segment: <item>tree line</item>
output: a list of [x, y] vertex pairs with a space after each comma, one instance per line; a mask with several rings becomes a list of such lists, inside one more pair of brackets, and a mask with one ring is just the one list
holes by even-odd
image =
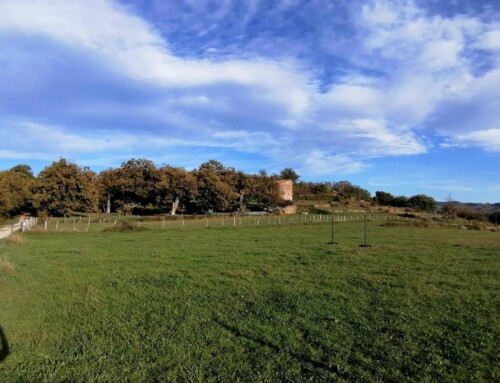
[[424, 194], [418, 194], [410, 197], [402, 196], [393, 196], [392, 194], [382, 191], [376, 191], [374, 198], [369, 191], [348, 181], [341, 181], [337, 182], [330, 182], [314, 183], [298, 182], [296, 186], [296, 193], [299, 198], [314, 200], [330, 200], [334, 202], [339, 202], [344, 200], [353, 199], [359, 201], [363, 201], [379, 205], [403, 208], [410, 208], [416, 210], [430, 212], [435, 212], [437, 208], [437, 203], [432, 197]]
[[[124, 214], [132, 213], [165, 212], [174, 215], [179, 211], [194, 213], [244, 211], [248, 209], [270, 210], [285, 206], [291, 202], [281, 200], [276, 180], [282, 176], [276, 175], [268, 176], [264, 170], [256, 174], [247, 174], [214, 160], [203, 163], [199, 168], [191, 171], [168, 165], [157, 167], [152, 161], [144, 159], [130, 159], [117, 168], [111, 168], [98, 173], [62, 158], [45, 168], [35, 177], [29, 165], [19, 165], [0, 173], [0, 216], [14, 216], [23, 212], [44, 213], [49, 215], [60, 216], [74, 212], [120, 212]], [[283, 176], [290, 176], [290, 169], [283, 169]]]
[[[227, 212], [254, 210], [274, 210], [291, 203], [281, 199], [277, 183], [277, 179], [288, 179], [294, 181], [294, 195], [296, 200], [318, 200], [341, 202], [352, 199], [373, 204], [433, 212], [437, 209], [436, 200], [424, 194], [418, 194], [410, 197], [394, 195], [378, 190], [372, 198], [369, 191], [348, 181], [330, 182], [299, 182], [300, 177], [292, 168], [285, 168], [278, 174], [268, 175], [263, 169], [256, 174], [248, 174], [213, 160], [204, 163], [197, 169], [188, 171], [183, 168], [167, 165], [157, 167], [152, 161], [145, 159], [130, 159], [117, 168], [111, 168], [98, 173], [62, 158], [45, 167], [36, 177], [28, 165], [18, 165], [8, 170], [0, 172], [0, 217], [11, 217], [24, 212], [61, 216], [75, 212], [95, 212], [131, 214], [167, 213], [173, 215], [179, 211], [190, 213]], [[480, 213], [469, 210], [455, 210], [445, 204], [441, 213], [462, 217], [470, 220], [479, 218]], [[488, 217], [494, 223], [499, 223], [499, 212]]]

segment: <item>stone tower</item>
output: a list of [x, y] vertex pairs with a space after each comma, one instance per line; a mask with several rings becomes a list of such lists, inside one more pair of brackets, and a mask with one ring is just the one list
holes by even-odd
[[280, 198], [287, 201], [293, 201], [293, 184], [292, 180], [279, 180], [277, 181]]

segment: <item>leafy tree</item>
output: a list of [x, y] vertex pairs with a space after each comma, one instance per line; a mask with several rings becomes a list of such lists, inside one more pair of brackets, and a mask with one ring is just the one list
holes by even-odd
[[209, 161], [209, 162], [202, 164], [196, 174], [198, 191], [197, 189], [197, 201], [199, 206], [202, 211], [227, 211], [233, 203], [238, 197], [237, 193], [233, 189], [226, 181], [229, 174], [228, 173], [234, 170], [226, 168], [219, 162], [214, 160]]
[[222, 163], [216, 160], [212, 159], [200, 165], [199, 170], [202, 171], [208, 171], [216, 173], [220, 175], [226, 174], [225, 173], [229, 170]]
[[196, 178], [193, 173], [188, 172], [184, 169], [170, 166], [165, 166], [159, 169], [159, 182], [157, 185], [157, 200], [159, 205], [162, 206], [168, 205], [170, 208], [170, 214], [175, 215], [180, 203], [185, 204], [189, 202], [197, 196], [197, 185]]
[[237, 196], [237, 203], [239, 211], [244, 211], [247, 205], [252, 199], [252, 194], [255, 188], [255, 177], [244, 173], [240, 171], [236, 171], [232, 172], [228, 172], [224, 178], [224, 181], [230, 185]]
[[397, 196], [393, 198], [391, 205], [391, 206], [404, 208], [402, 207], [408, 207], [408, 197], [401, 195], [402, 196]]
[[17, 165], [10, 169], [13, 172], [22, 174], [28, 177], [29, 178], [33, 179], [34, 177], [32, 170], [30, 166], [25, 164], [19, 164], [21, 165]]
[[100, 198], [100, 202], [105, 206], [105, 213], [110, 214], [114, 203], [116, 205], [117, 199], [121, 196], [122, 190], [123, 181], [124, 181], [121, 177], [121, 173], [119, 169], [109, 169], [107, 170], [101, 171], [97, 177], [97, 184], [99, 191]]
[[50, 214], [57, 215], [61, 215], [76, 211], [93, 212], [97, 211], [98, 203], [98, 193], [95, 173], [87, 168], [81, 168], [74, 163], [69, 162], [62, 157], [59, 161], [53, 163], [40, 172], [34, 198], [34, 203], [35, 207]]
[[280, 197], [280, 195], [276, 178], [272, 177], [262, 176], [254, 176], [252, 181], [253, 185], [252, 191], [250, 199], [256, 203], [262, 208], [268, 210], [280, 206], [283, 202]]
[[391, 194], [386, 192], [380, 191], [376, 191], [374, 199], [376, 203], [381, 204], [379, 205], [393, 206], [394, 196]]
[[12, 170], [0, 172], [0, 216], [13, 216], [23, 212], [32, 210], [33, 190], [36, 182], [33, 178], [33, 176], [22, 171]]
[[500, 211], [497, 211], [492, 213], [488, 216], [488, 220], [492, 223], [496, 225], [500, 225]]
[[286, 168], [282, 170], [279, 175], [280, 178], [285, 179], [292, 180], [294, 184], [295, 183], [296, 183], [300, 177], [292, 168]]
[[371, 196], [368, 190], [362, 188], [356, 185], [351, 184], [349, 181], [339, 181], [333, 185], [333, 189], [337, 191], [342, 197], [347, 198], [354, 198], [358, 200], [362, 200], [370, 202], [371, 200]]
[[152, 161], [144, 159], [131, 159], [122, 164], [120, 168], [117, 169], [115, 182], [113, 188], [115, 195], [117, 205], [121, 205], [140, 206], [144, 207], [155, 204], [157, 196], [157, 184], [160, 180], [159, 174], [158, 170]]
[[313, 183], [310, 188], [311, 192], [314, 194], [326, 194], [330, 192], [331, 190], [330, 185], [327, 183]]
[[419, 194], [413, 196], [408, 199], [408, 206], [413, 208], [414, 209], [428, 212], [432, 212], [436, 210], [436, 201], [431, 197], [427, 195], [423, 194]]
[[463, 208], [457, 211], [457, 216], [464, 219], [468, 220], [470, 225], [472, 220], [482, 221], [484, 219], [484, 215], [481, 213], [472, 209], [467, 208]]

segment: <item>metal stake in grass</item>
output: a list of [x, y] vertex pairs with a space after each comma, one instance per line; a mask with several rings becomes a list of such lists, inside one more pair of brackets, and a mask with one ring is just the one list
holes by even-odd
[[367, 243], [367, 216], [365, 213], [364, 220], [364, 243], [359, 245], [361, 247], [366, 247], [364, 248], [371, 247], [372, 245]]
[[334, 240], [334, 217], [332, 214], [331, 221], [331, 241], [327, 244], [331, 244], [333, 248], [334, 243], [335, 244], [337, 244], [339, 243]]

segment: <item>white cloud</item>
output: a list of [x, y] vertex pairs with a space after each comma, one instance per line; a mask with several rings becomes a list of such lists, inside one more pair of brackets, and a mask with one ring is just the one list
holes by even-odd
[[500, 129], [488, 129], [484, 130], [480, 130], [454, 136], [441, 146], [446, 147], [466, 147], [470, 146], [482, 148], [489, 151], [496, 152], [500, 152]]
[[171, 87], [189, 87], [223, 83], [233, 83], [256, 87], [261, 90], [258, 95], [267, 101], [280, 104], [288, 108], [291, 113], [300, 113], [308, 107], [309, 95], [313, 90], [310, 79], [290, 62], [275, 62], [264, 59], [218, 61], [185, 59], [177, 57], [171, 53], [161, 35], [145, 22], [111, 1], [101, 0], [61, 2], [57, 0], [40, 0], [35, 2], [28, 0], [0, 3], [0, 30], [15, 31], [22, 33], [42, 34], [68, 45], [89, 50], [105, 59], [112, 67], [120, 69], [135, 79]]
[[[175, 148], [190, 148], [200, 147], [225, 148], [256, 153], [277, 146], [271, 135], [264, 132], [251, 132], [238, 130], [228, 131], [220, 131], [212, 129], [207, 129], [198, 132], [198, 138], [183, 139], [139, 132], [135, 133], [126, 133], [118, 131], [105, 130], [93, 131], [88, 129], [86, 133], [78, 132], [72, 133], [58, 126], [27, 122], [4, 121], [1, 125], [0, 132], [4, 138], [0, 144], [0, 158], [53, 159], [60, 156], [87, 155], [99, 156], [103, 153], [121, 152], [123, 156], [129, 156], [138, 151], [149, 150], [153, 152]], [[44, 148], [44, 154], [37, 151], [38, 146]]]
[[331, 108], [336, 111], [340, 110], [344, 112], [349, 112], [356, 115], [371, 115], [378, 114], [381, 109], [384, 102], [382, 93], [372, 85], [372, 86], [345, 83], [333, 86], [324, 96], [320, 97], [318, 101], [327, 108]]
[[500, 24], [496, 24], [495, 29], [489, 31], [485, 33], [479, 41], [478, 40], [477, 47], [479, 48], [487, 50], [498, 51], [500, 50]]
[[[422, 140], [416, 135], [426, 129], [430, 135], [437, 134], [448, 136], [452, 142], [454, 136], [467, 132], [481, 131], [490, 128], [491, 121], [498, 121], [500, 106], [497, 94], [500, 87], [500, 79], [496, 73], [498, 69], [485, 67], [481, 60], [487, 60], [475, 52], [478, 47], [491, 50], [493, 64], [500, 61], [500, 56], [495, 51], [499, 24], [484, 22], [472, 16], [456, 16], [448, 18], [435, 15], [429, 15], [412, 1], [396, 1], [376, 0], [364, 4], [358, 22], [359, 48], [354, 51], [353, 60], [360, 66], [366, 66], [383, 74], [362, 85], [342, 84], [344, 92], [335, 93], [340, 86], [331, 88], [332, 98], [343, 112], [358, 109], [358, 115], [366, 119], [387, 121], [391, 135], [413, 138], [417, 148]], [[463, 145], [479, 145], [479, 138], [475, 141], [458, 136], [456, 141], [461, 141]], [[462, 116], [457, 119], [448, 113], [446, 122], [443, 118], [435, 119], [436, 115], [441, 115], [442, 110]], [[482, 73], [476, 73], [477, 65], [483, 65]], [[469, 114], [464, 118], [465, 109]], [[389, 153], [399, 154], [397, 150]], [[472, 132], [470, 137], [477, 137]]]
[[347, 155], [339, 154], [334, 155], [318, 150], [314, 150], [303, 158], [304, 164], [299, 170], [299, 172], [303, 172], [309, 175], [328, 175], [333, 174], [338, 175], [355, 173], [365, 168], [367, 166], [363, 162], [352, 158]]
[[362, 120], [353, 120], [346, 123], [350, 126], [355, 137], [359, 139], [366, 139], [366, 144], [362, 149], [365, 154], [377, 156], [382, 155], [398, 155], [419, 154], [426, 151], [425, 145], [418, 140], [412, 133], [403, 130], [398, 132], [398, 130], [389, 128], [386, 121], [382, 120], [360, 119]]
[[[498, 62], [498, 24], [487, 23], [470, 16], [443, 17], [429, 15], [412, 1], [375, 0], [362, 3], [360, 15], [356, 15], [352, 42], [344, 60], [352, 64], [343, 76], [333, 77], [320, 93], [317, 82], [318, 74], [292, 58], [268, 59], [254, 54], [216, 57], [217, 49], [208, 47], [212, 52], [212, 59], [179, 56], [156, 27], [132, 13], [131, 9], [109, 0], [18, 0], [0, 2], [0, 36], [12, 34], [42, 36], [85, 53], [132, 80], [162, 92], [152, 100], [123, 110], [121, 105], [100, 101], [94, 105], [86, 104], [69, 111], [76, 117], [118, 114], [155, 120], [155, 131], [112, 132], [107, 124], [91, 132], [82, 122], [78, 130], [70, 123], [26, 123], [21, 129], [31, 137], [29, 145], [19, 144], [22, 136], [14, 134], [0, 145], [6, 157], [15, 145], [29, 155], [37, 155], [35, 143], [42, 145], [56, 155], [75, 152], [96, 154], [106, 151], [133, 153], [137, 146], [160, 150], [174, 147], [199, 147], [224, 148], [249, 153], [263, 153], [275, 162], [291, 153], [291, 160], [303, 165], [309, 174], [350, 173], [364, 169], [365, 161], [371, 157], [420, 154], [429, 149], [426, 134], [445, 136], [447, 145], [477, 146], [492, 151], [498, 151], [498, 126], [492, 126], [492, 121], [498, 121], [498, 97], [500, 78], [498, 69], [485, 67], [477, 74], [474, 51], [482, 48]], [[192, 26], [196, 34], [208, 33], [207, 28], [215, 28], [230, 13], [231, 1], [226, 0], [216, 13], [210, 13], [210, 27]], [[253, 19], [263, 3], [250, 2], [240, 22]], [[295, 7], [296, 1], [283, 0], [272, 12]], [[210, 2], [189, 1], [190, 7], [208, 10]], [[473, 109], [466, 118], [455, 118], [449, 114], [465, 110], [464, 106]]]

